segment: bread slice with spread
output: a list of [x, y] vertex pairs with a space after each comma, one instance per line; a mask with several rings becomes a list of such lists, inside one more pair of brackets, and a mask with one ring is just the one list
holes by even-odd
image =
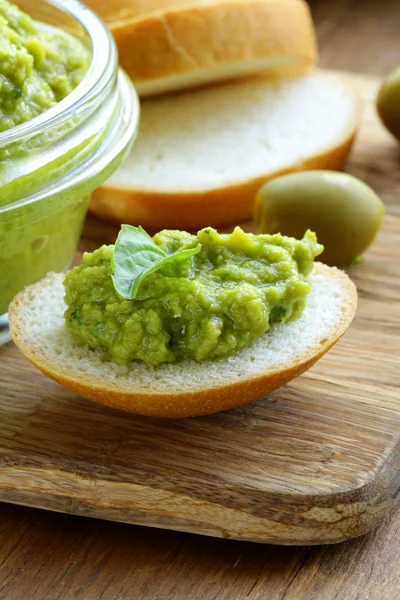
[[112, 362], [105, 362], [101, 353], [79, 344], [66, 329], [63, 316], [66, 309], [62, 274], [49, 274], [44, 280], [29, 287], [14, 299], [9, 312], [10, 329], [15, 343], [28, 359], [45, 374], [65, 387], [90, 400], [113, 408], [154, 417], [172, 418], [196, 416], [214, 413], [252, 402], [270, 393], [306, 371], [334, 345], [345, 332], [354, 317], [357, 303], [356, 288], [344, 272], [317, 262], [310, 277], [311, 289], [303, 314], [296, 320], [272, 325], [271, 329], [249, 346], [226, 358], [205, 362], [184, 361], [159, 365], [155, 367], [142, 362], [134, 362], [128, 367], [121, 367]]

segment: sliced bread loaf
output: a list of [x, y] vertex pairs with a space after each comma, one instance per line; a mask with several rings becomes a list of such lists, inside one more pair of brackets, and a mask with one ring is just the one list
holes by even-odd
[[105, 22], [110, 24], [121, 21], [144, 16], [156, 11], [161, 11], [173, 8], [196, 4], [200, 5], [213, 0], [85, 0], [84, 3], [97, 13]]
[[167, 5], [161, 0], [151, 0], [146, 13], [143, 3], [116, 0], [101, 10], [97, 2], [92, 2], [92, 7], [106, 15], [108, 23], [117, 43], [121, 65], [132, 79], [140, 96], [150, 96], [258, 73], [263, 71], [281, 76], [302, 73], [314, 63], [316, 56], [316, 47], [314, 30], [307, 3], [301, 0], [175, 0]]

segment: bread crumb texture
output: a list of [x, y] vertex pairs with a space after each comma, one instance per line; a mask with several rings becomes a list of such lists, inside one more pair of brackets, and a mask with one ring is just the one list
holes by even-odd
[[277, 81], [257, 79], [250, 81], [227, 84], [155, 100], [142, 102], [140, 133], [134, 148], [126, 161], [106, 182], [105, 187], [141, 191], [155, 191], [159, 193], [199, 193], [206, 190], [219, 189], [262, 177], [291, 167], [341, 144], [353, 134], [357, 120], [357, 102], [353, 94], [339, 82], [329, 77], [314, 74], [308, 76]]

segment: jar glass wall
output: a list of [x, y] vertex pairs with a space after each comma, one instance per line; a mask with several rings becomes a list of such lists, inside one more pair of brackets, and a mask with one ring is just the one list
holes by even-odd
[[0, 134], [0, 343], [8, 339], [6, 310], [14, 295], [28, 285], [39, 280], [50, 271], [63, 271], [71, 264], [80, 236], [91, 192], [105, 181], [117, 168], [130, 150], [138, 130], [139, 114], [139, 103], [131, 83], [122, 71], [118, 70], [116, 47], [112, 37], [101, 20], [88, 9], [75, 0], [14, 0], [16, 4], [40, 23], [39, 27], [58, 27], [81, 39], [91, 52], [92, 62], [84, 79], [73, 92], [52, 108], [31, 120]]

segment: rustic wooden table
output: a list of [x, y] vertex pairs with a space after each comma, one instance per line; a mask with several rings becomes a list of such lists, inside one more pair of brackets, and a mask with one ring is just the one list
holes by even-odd
[[[170, 599], [193, 600], [265, 600], [328, 600], [336, 598], [343, 600], [392, 600], [400, 595], [400, 511], [388, 519], [378, 530], [364, 537], [335, 546], [321, 547], [279, 547], [237, 542], [74, 517], [3, 504], [0, 508], [0, 600], [99, 600], [165, 600]], [[322, 66], [381, 76], [400, 63], [400, 0], [310, 0], [319, 36]]]

